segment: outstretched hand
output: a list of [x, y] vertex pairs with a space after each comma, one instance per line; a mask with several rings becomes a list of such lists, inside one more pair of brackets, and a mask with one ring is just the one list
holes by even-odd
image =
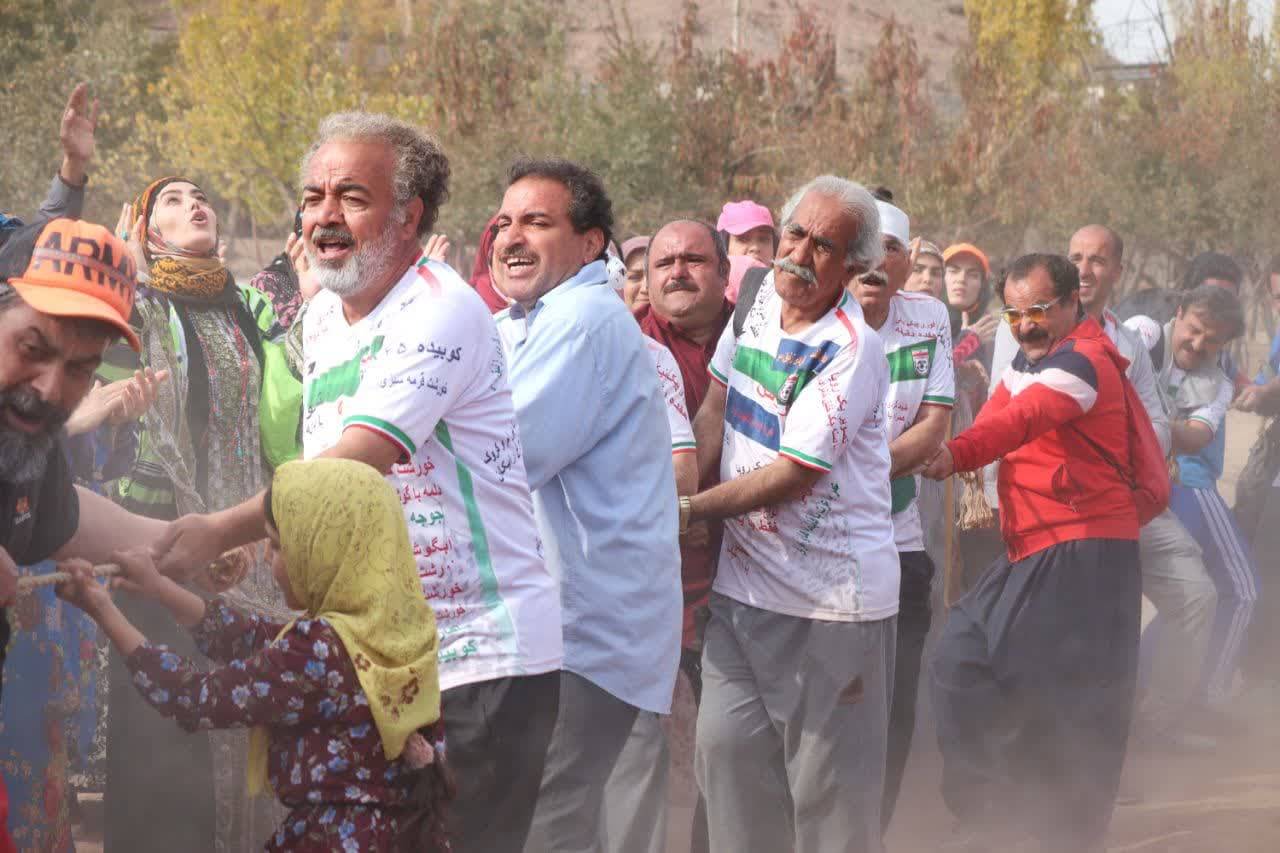
[[57, 570], [71, 575], [71, 579], [58, 584], [55, 591], [59, 598], [81, 610], [96, 620], [113, 605], [111, 594], [107, 586], [94, 575], [92, 563], [81, 559], [74, 559], [58, 563]]
[[175, 579], [185, 579], [218, 558], [227, 548], [223, 543], [222, 533], [209, 515], [189, 514], [170, 523], [161, 536], [149, 549], [159, 573]]
[[965, 328], [976, 334], [983, 345], [987, 345], [993, 341], [996, 335], [1000, 321], [998, 317], [992, 314], [986, 314]]
[[59, 138], [64, 158], [64, 163], [61, 175], [67, 183], [78, 186], [84, 183], [88, 167], [96, 148], [95, 132], [98, 118], [99, 100], [89, 98], [89, 85], [83, 82], [76, 85], [70, 95], [61, 120]]
[[150, 598], [157, 598], [160, 592], [165, 586], [165, 579], [158, 570], [149, 549], [141, 547], [113, 553], [111, 561], [120, 567], [120, 573], [115, 577], [113, 585], [128, 592]]
[[954, 459], [947, 446], [942, 444], [928, 462], [926, 462], [920, 473], [927, 478], [935, 480], [943, 480], [951, 476], [955, 472]]
[[312, 273], [310, 260], [305, 250], [305, 242], [300, 236], [291, 233], [287, 239], [285, 247], [285, 251], [291, 262], [298, 280], [300, 293], [304, 302], [309, 301], [319, 289]]
[[69, 435], [78, 435], [95, 430], [105, 422], [117, 427], [141, 417], [155, 403], [160, 383], [168, 379], [169, 373], [166, 369], [157, 373], [149, 367], [135, 372], [134, 376], [108, 384], [96, 383], [67, 421], [66, 428]]
[[137, 269], [140, 273], [146, 270], [148, 266], [144, 249], [145, 243], [145, 225], [141, 216], [135, 217], [132, 204], [124, 203], [114, 232], [120, 239], [124, 240]]
[[441, 262], [447, 262], [447, 258], [450, 247], [450, 242], [446, 234], [432, 234], [428, 240], [425, 247], [425, 253], [428, 259]]

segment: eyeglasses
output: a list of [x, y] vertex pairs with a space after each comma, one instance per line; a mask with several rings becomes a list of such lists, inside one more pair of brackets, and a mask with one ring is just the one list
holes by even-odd
[[1001, 310], [1001, 315], [1010, 326], [1016, 325], [1024, 318], [1034, 323], [1040, 324], [1045, 321], [1048, 310], [1055, 305], [1061, 302], [1062, 297], [1057, 297], [1049, 302], [1032, 305], [1025, 310], [1007, 307]]

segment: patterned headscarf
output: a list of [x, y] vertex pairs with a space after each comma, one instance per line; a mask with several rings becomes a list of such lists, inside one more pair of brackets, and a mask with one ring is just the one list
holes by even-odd
[[[440, 719], [440, 699], [437, 666], [438, 644], [433, 611], [424, 598], [399, 499], [391, 486], [371, 466], [350, 460], [322, 459], [284, 464], [276, 471], [270, 494], [290, 586], [309, 617], [322, 619], [336, 631], [353, 663], [389, 760], [399, 758], [411, 734]], [[267, 735], [261, 727], [252, 734], [249, 770], [251, 791], [260, 791], [267, 777]]]
[[205, 301], [219, 298], [231, 282], [231, 276], [217, 256], [217, 240], [212, 249], [204, 252], [189, 251], [166, 240], [155, 225], [155, 204], [164, 188], [175, 182], [196, 183], [187, 178], [176, 176], [167, 176], [152, 182], [133, 203], [134, 217], [142, 217], [146, 223], [144, 253], [149, 265], [150, 280], [148, 286], [161, 292], [191, 299]]

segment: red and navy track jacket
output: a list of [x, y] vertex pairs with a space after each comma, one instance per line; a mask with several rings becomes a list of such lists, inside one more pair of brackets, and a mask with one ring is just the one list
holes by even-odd
[[1017, 561], [1060, 542], [1092, 538], [1137, 540], [1139, 527], [1131, 490], [1112, 465], [1080, 433], [1107, 450], [1114, 462], [1129, 469], [1128, 424], [1122, 380], [1127, 363], [1096, 321], [1087, 317], [1036, 364], [1020, 351], [970, 428], [948, 443], [957, 471], [972, 471], [1000, 458], [998, 485], [1001, 526], [1010, 561]]

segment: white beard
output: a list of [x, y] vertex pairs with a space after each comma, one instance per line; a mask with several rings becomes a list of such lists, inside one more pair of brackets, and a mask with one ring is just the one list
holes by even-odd
[[305, 248], [314, 280], [318, 286], [343, 298], [358, 294], [386, 274], [393, 262], [392, 246], [394, 242], [396, 224], [393, 217], [385, 230], [376, 240], [363, 246], [343, 263], [335, 266], [318, 259], [309, 243]]

